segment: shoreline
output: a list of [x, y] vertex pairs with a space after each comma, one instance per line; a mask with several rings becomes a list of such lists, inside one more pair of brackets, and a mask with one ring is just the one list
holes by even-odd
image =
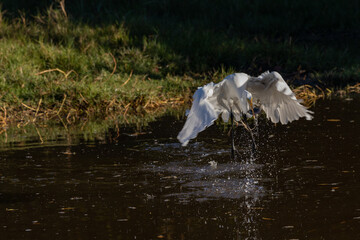
[[[108, 120], [117, 121], [121, 124], [133, 124], [137, 122], [137, 119], [142, 118], [144, 123], [152, 121], [157, 118], [162, 116], [170, 110], [183, 109], [191, 105], [192, 92], [188, 88], [184, 93], [183, 97], [175, 97], [158, 99], [158, 101], [149, 100], [141, 103], [134, 101], [122, 103], [113, 100], [109, 102], [101, 108], [98, 106], [89, 107], [89, 109], [73, 108], [71, 102], [66, 102], [67, 96], [65, 95], [59, 107], [51, 109], [46, 106], [44, 108], [41, 97], [36, 106], [26, 104], [22, 102], [15, 105], [9, 105], [3, 104], [0, 108], [0, 135], [5, 132], [8, 127], [13, 126], [20, 128], [30, 124], [38, 123], [45, 126], [47, 122], [53, 122], [67, 126], [74, 125], [94, 119], [98, 121], [104, 121]], [[346, 99], [350, 96], [357, 96], [360, 92], [360, 83], [347, 86], [343, 88], [331, 89], [321, 89], [318, 85], [312, 86], [307, 84], [292, 88], [298, 99], [302, 99], [304, 105], [310, 107], [315, 104], [318, 99], [324, 100], [334, 98]]]
[[[180, 131], [185, 117], [185, 110], [189, 105], [185, 104], [178, 107], [180, 108], [164, 108], [156, 113], [140, 116], [129, 115], [127, 119], [120, 116], [112, 118], [93, 118], [86, 121], [69, 124], [65, 121], [61, 121], [56, 119], [45, 121], [38, 120], [33, 122], [31, 119], [24, 124], [9, 124], [5, 128], [1, 128], [0, 141], [0, 150], [5, 150], [14, 148], [18, 149], [57, 145], [61, 144], [66, 145], [75, 145], [81, 143], [85, 143], [120, 142], [135, 138], [140, 140], [152, 132], [154, 128], [158, 128], [157, 122], [166, 121], [174, 121], [170, 124]], [[320, 105], [328, 106], [328, 102], [339, 104], [347, 104], [353, 101], [359, 102], [360, 98], [360, 94], [356, 93], [352, 93], [348, 95], [334, 95], [317, 99]], [[316, 103], [311, 109], [317, 112], [318, 104]], [[224, 124], [220, 129], [226, 129], [228, 125]], [[260, 118], [265, 121], [265, 115], [261, 114]], [[217, 121], [216, 125], [223, 124], [222, 121]]]

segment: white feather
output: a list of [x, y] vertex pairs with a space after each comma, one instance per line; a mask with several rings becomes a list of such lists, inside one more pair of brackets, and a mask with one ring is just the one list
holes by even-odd
[[235, 120], [239, 121], [242, 114], [247, 113], [250, 108], [247, 100], [253, 99], [256, 102], [260, 102], [261, 108], [272, 122], [276, 123], [280, 121], [282, 124], [286, 124], [301, 117], [305, 117], [308, 121], [312, 119], [311, 112], [301, 105], [290, 88], [283, 79], [279, 73], [266, 71], [257, 77], [251, 77], [243, 73], [236, 73], [228, 76], [218, 84], [210, 83], [202, 87], [198, 88], [193, 97], [193, 103], [184, 126], [178, 135], [178, 139], [184, 147], [188, 144], [189, 140], [194, 138], [202, 131], [213, 124], [221, 113], [224, 122], [229, 121], [230, 111], [234, 114]]

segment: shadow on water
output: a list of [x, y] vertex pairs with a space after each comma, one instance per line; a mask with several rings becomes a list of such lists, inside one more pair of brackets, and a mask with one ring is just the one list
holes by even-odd
[[251, 143], [243, 129], [237, 129], [239, 155], [237, 161], [230, 161], [229, 140], [227, 134], [220, 126], [214, 126], [202, 133], [185, 148], [180, 145], [175, 138], [183, 123], [170, 117], [151, 124], [140, 134], [131, 134], [131, 129], [123, 128], [124, 133], [114, 141], [112, 129], [100, 140], [87, 140], [80, 136], [69, 144], [63, 143], [33, 148], [33, 144], [3, 148], [0, 155], [0, 235], [6, 239], [91, 239], [332, 239], [360, 239], [360, 185], [359, 138], [360, 134], [358, 100], [348, 101], [333, 100], [319, 103], [314, 107], [315, 117], [312, 121], [301, 120], [285, 126], [275, 126], [262, 119], [260, 124], [257, 155], [253, 157], [249, 151]]

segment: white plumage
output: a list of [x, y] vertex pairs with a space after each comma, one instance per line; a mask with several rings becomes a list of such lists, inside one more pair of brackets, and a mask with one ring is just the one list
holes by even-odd
[[279, 73], [275, 72], [266, 72], [257, 77], [252, 77], [244, 73], [235, 73], [228, 76], [222, 81], [217, 84], [211, 83], [197, 89], [193, 96], [193, 103], [184, 126], [177, 138], [185, 147], [190, 139], [196, 138], [197, 134], [213, 124], [221, 113], [223, 121], [227, 122], [232, 110], [235, 120], [239, 121], [242, 114], [248, 113], [252, 106], [252, 103], [259, 104], [261, 109], [266, 113], [268, 119], [275, 123], [281, 122], [283, 125], [303, 117], [308, 120], [312, 120], [311, 112], [296, 99], [295, 95]]

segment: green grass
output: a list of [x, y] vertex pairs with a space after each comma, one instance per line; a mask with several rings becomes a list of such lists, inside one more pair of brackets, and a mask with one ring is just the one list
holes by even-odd
[[266, 70], [276, 70], [283, 74], [288, 81], [294, 84], [315, 83], [323, 87], [341, 87], [359, 82], [360, 72], [360, 50], [359, 45], [360, 7], [358, 1], [288, 1], [284, 0], [266, 1], [237, 1], [233, 0], [213, 1], [111, 1], [66, 1], [64, 11], [59, 1], [37, 1], [3, 0], [0, 17], [0, 103], [2, 120], [7, 109], [7, 121], [26, 120], [21, 114], [26, 110], [34, 119], [36, 112], [45, 119], [58, 115], [69, 122], [90, 117], [106, 118], [110, 115], [140, 115], [175, 101], [180, 102], [189, 98], [196, 87], [210, 81], [219, 81], [227, 74], [236, 71], [256, 75]]

